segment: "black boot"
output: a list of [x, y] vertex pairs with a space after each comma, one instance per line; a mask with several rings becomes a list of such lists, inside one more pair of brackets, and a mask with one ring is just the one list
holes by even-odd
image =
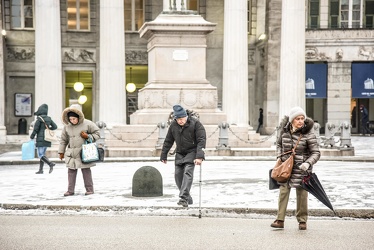
[[56, 165], [52, 162], [48, 160], [50, 159], [46, 158], [48, 157], [42, 156], [41, 160], [42, 160], [49, 165], [50, 168], [49, 173], [52, 173], [53, 169], [53, 167]]
[[41, 159], [40, 162], [39, 171], [35, 173], [38, 174], [43, 174], [43, 169], [44, 163]]

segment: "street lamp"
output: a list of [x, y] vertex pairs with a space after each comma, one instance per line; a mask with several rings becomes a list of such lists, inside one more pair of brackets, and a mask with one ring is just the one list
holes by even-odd
[[75, 82], [74, 86], [74, 90], [78, 92], [80, 92], [84, 89], [84, 85], [81, 81], [80, 83], [80, 79], [79, 70], [78, 72], [78, 80], [79, 81]]
[[136, 89], [136, 87], [135, 83], [132, 82], [132, 67], [130, 67], [130, 81], [128, 84], [127, 82], [126, 89], [129, 93], [133, 93]]
[[78, 103], [82, 105], [87, 101], [87, 96], [85, 95], [81, 95], [78, 99]]

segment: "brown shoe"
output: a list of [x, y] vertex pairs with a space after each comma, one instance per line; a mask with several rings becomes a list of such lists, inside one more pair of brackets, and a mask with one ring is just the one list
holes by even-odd
[[276, 228], [284, 228], [284, 221], [279, 220], [275, 220], [271, 225], [271, 227]]
[[75, 194], [73, 193], [68, 191], [64, 193], [64, 196], [71, 196]]
[[299, 230], [306, 230], [307, 228], [306, 222], [300, 222], [299, 225]]
[[94, 194], [94, 192], [86, 192], [85, 195], [90, 195]]

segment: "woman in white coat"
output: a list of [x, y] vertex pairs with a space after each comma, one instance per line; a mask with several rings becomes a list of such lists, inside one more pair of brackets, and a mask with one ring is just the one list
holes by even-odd
[[78, 169], [81, 169], [86, 190], [85, 195], [90, 195], [94, 193], [93, 183], [91, 171], [91, 167], [96, 165], [93, 163], [83, 164], [81, 160], [81, 156], [82, 144], [84, 144], [86, 139], [91, 139], [93, 143], [100, 138], [99, 129], [95, 123], [84, 118], [84, 115], [79, 105], [73, 105], [65, 109], [62, 114], [62, 120], [65, 125], [62, 131], [60, 144], [58, 152], [61, 160], [65, 159], [65, 162], [68, 169], [68, 191], [64, 193], [64, 196], [69, 196], [74, 195], [75, 191], [76, 178]]

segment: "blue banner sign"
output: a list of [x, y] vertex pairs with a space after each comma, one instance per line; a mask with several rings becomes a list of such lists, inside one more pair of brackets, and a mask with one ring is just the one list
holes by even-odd
[[352, 63], [352, 98], [374, 98], [374, 63]]
[[306, 98], [326, 98], [327, 96], [327, 64], [323, 63], [306, 63], [306, 80], [305, 85], [306, 93]]

